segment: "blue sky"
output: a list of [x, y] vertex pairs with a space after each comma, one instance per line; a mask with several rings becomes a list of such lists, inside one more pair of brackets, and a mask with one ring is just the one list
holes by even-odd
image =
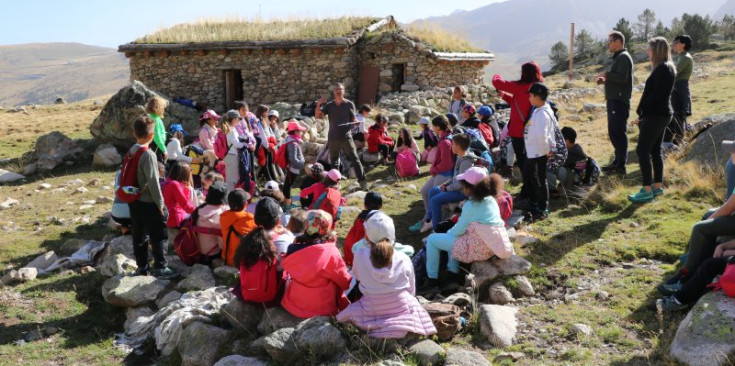
[[381, 16], [389, 14], [394, 15], [399, 22], [409, 22], [417, 19], [448, 14], [456, 10], [472, 10], [500, 0], [464, 0], [457, 2], [442, 0], [400, 1], [390, 0], [340, 1], [312, 0], [256, 0], [252, 1], [224, 0], [181, 0], [177, 1], [133, 0], [126, 1], [84, 0], [34, 0], [14, 1], [3, 3], [3, 20], [0, 24], [0, 44], [13, 44], [39, 42], [74, 42], [111, 47], [115, 47], [163, 27], [204, 18], [239, 17], [251, 17], [259, 14], [263, 18], [313, 17], [317, 18], [344, 15], [368, 15]]

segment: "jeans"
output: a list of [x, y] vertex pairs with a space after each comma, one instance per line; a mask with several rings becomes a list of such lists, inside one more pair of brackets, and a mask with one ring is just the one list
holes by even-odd
[[694, 273], [702, 263], [709, 258], [712, 258], [715, 249], [717, 245], [717, 237], [735, 235], [735, 216], [723, 216], [713, 219], [710, 218], [699, 222], [693, 226], [688, 246], [688, 253], [683, 268], [686, 268], [690, 273]]
[[547, 180], [546, 171], [548, 156], [543, 156], [537, 158], [527, 159], [523, 171], [523, 178], [524, 186], [529, 188], [527, 190], [532, 207], [532, 211], [545, 212], [548, 206], [549, 196], [549, 189]]
[[661, 145], [663, 141], [664, 131], [671, 120], [671, 116], [657, 117], [650, 117], [640, 121], [640, 133], [636, 150], [639, 160], [642, 182], [642, 186], [650, 186], [654, 183], [662, 183], [664, 164], [661, 152]]
[[437, 186], [429, 190], [428, 194], [429, 204], [429, 210], [427, 216], [427, 220], [431, 220], [433, 227], [437, 227], [442, 218], [441, 215], [442, 205], [449, 203], [458, 202], [466, 199], [466, 196], [460, 191], [443, 191]]
[[554, 190], [558, 187], [557, 181], [565, 188], [571, 188], [574, 184], [574, 172], [572, 168], [559, 167], [557, 175], [551, 172], [552, 171], [547, 171], [546, 175], [548, 184], [550, 190]]
[[163, 268], [166, 264], [164, 253], [165, 246], [167, 239], [167, 231], [165, 220], [156, 204], [149, 202], [136, 201], [128, 204], [130, 209], [131, 218], [132, 224], [131, 228], [134, 253], [138, 269], [145, 270], [149, 269], [148, 252], [148, 242], [146, 242], [146, 235], [148, 236], [152, 248], [152, 252], [154, 259], [154, 268]]
[[684, 304], [691, 304], [695, 302], [708, 291], [707, 287], [715, 277], [723, 273], [727, 265], [727, 257], [722, 258], [710, 258], [703, 262], [695, 272], [684, 284], [681, 290], [676, 293], [675, 296], [677, 300]]
[[734, 163], [731, 157], [727, 162], [725, 169], [727, 185], [726, 191], [725, 200], [729, 199], [735, 189], [735, 161]]
[[448, 270], [453, 273], [459, 273], [459, 267], [460, 263], [456, 259], [452, 258], [452, 248], [454, 243], [458, 238], [449, 234], [443, 234], [435, 233], [428, 236], [426, 244], [426, 265], [427, 277], [433, 279], [438, 279], [440, 255], [440, 250], [448, 252], [448, 256], [449, 258], [447, 266]]
[[607, 101], [608, 131], [609, 137], [615, 151], [615, 157], [612, 165], [618, 168], [625, 168], [628, 156], [627, 121], [629, 117], [629, 113], [630, 107], [628, 103], [620, 100], [611, 99]]
[[339, 159], [339, 155], [341, 151], [344, 151], [347, 157], [355, 171], [355, 173], [359, 182], [365, 181], [366, 179], [363, 167], [359, 157], [358, 158], [356, 147], [352, 138], [350, 137], [346, 137], [343, 139], [338, 140], [330, 139], [328, 143], [330, 162], [333, 168], [338, 169], [339, 165], [337, 163]]
[[429, 191], [433, 188], [440, 185], [445, 182], [451, 180], [451, 176], [446, 176], [437, 174], [439, 175], [430, 177], [421, 189], [422, 200], [424, 207], [425, 211], [425, 215], [422, 221], [427, 221], [430, 217], [429, 195]]

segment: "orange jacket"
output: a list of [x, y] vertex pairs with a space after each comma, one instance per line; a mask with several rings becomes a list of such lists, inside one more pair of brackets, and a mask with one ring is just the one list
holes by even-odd
[[[239, 234], [241, 237], [246, 235], [257, 227], [254, 221], [254, 215], [243, 210], [239, 212], [229, 210], [224, 212], [220, 216], [220, 222], [223, 238], [223, 249], [221, 253], [222, 259], [230, 266], [234, 266], [234, 255], [241, 242], [236, 234]], [[235, 230], [230, 234], [231, 226]]]

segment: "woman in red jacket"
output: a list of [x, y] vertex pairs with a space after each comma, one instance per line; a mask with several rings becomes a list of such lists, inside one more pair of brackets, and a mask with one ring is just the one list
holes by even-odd
[[190, 168], [188, 164], [178, 162], [174, 162], [170, 167], [168, 176], [162, 185], [162, 194], [165, 206], [169, 214], [166, 225], [168, 230], [169, 243], [173, 241], [179, 231], [179, 227], [184, 219], [186, 219], [196, 208], [192, 201], [192, 178]]
[[289, 246], [286, 257], [281, 261], [287, 279], [285, 292], [280, 305], [291, 314], [300, 318], [308, 318], [316, 316], [333, 316], [350, 304], [343, 292], [349, 287], [352, 278], [336, 245], [336, 238], [331, 231], [332, 224], [331, 215], [321, 210], [312, 210], [307, 213], [306, 228], [304, 234], [296, 238], [293, 244]]
[[410, 227], [408, 231], [415, 232], [419, 232], [427, 219], [429, 210], [428, 192], [433, 188], [451, 180], [455, 162], [455, 158], [452, 152], [452, 143], [448, 136], [451, 134], [451, 126], [449, 120], [446, 116], [437, 116], [431, 122], [432, 128], [439, 139], [435, 159], [430, 168], [430, 172], [431, 176], [421, 189], [422, 198], [425, 211], [425, 216], [419, 221]]
[[526, 160], [525, 146], [524, 141], [524, 127], [530, 116], [531, 107], [528, 90], [533, 83], [538, 82], [543, 82], [543, 78], [541, 68], [533, 61], [522, 65], [520, 80], [514, 81], [505, 81], [499, 74], [495, 74], [492, 79], [492, 85], [499, 91], [501, 96], [509, 105], [511, 112], [508, 128], [508, 133], [511, 138], [514, 152], [519, 166], [522, 171]]
[[387, 158], [391, 155], [394, 144], [394, 140], [387, 135], [386, 128], [388, 121], [387, 116], [381, 115], [376, 116], [376, 123], [369, 128], [367, 142], [368, 148], [368, 152], [374, 154], [380, 152], [381, 154], [381, 162], [384, 166]]

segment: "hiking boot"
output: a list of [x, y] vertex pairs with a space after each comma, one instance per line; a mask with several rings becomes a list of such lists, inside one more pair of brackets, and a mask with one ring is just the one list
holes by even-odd
[[435, 294], [440, 292], [438, 279], [427, 278], [424, 283], [421, 287], [417, 289], [416, 294], [425, 297]]
[[152, 275], [158, 278], [163, 279], [171, 279], [179, 276], [180, 275], [179, 271], [173, 268], [166, 266], [165, 267], [152, 270]]
[[624, 176], [628, 173], [625, 167], [615, 167], [607, 170], [603, 170], [603, 173], [608, 176], [612, 176], [616, 175], [620, 176]]
[[631, 195], [628, 196], [628, 198], [631, 202], [636, 203], [648, 203], [654, 200], [654, 195], [652, 191], [648, 192], [643, 188], [641, 188], [641, 189], [638, 193]]
[[420, 233], [424, 233], [433, 230], [433, 225], [431, 221], [423, 223], [420, 229]]
[[130, 273], [130, 276], [145, 276], [149, 275], [148, 269], [147, 268], [141, 269], [143, 268], [139, 268], [134, 271], [135, 272]]
[[419, 221], [407, 229], [411, 232], [418, 232], [422, 229], [423, 223], [423, 221]]
[[656, 300], [656, 305], [657, 309], [660, 309], [665, 312], [671, 312], [684, 310], [688, 308], [688, 305], [678, 302], [674, 295], [670, 295], [672, 296], [667, 296], [663, 298]]
[[660, 196], [664, 195], [665, 191], [663, 188], [660, 188], [656, 189], [652, 189], [652, 193], [654, 197]]
[[676, 281], [678, 282], [670, 283], [664, 283], [657, 287], [657, 289], [662, 295], [667, 296], [673, 295], [678, 292], [682, 289], [683, 285], [680, 281]]

